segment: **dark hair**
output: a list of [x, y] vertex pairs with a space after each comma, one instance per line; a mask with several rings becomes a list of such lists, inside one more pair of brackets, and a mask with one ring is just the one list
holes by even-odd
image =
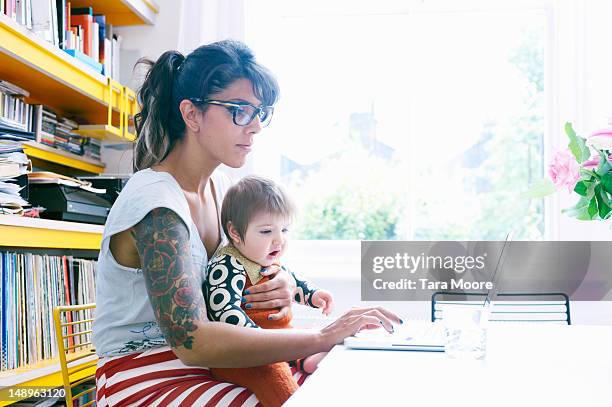
[[248, 225], [253, 217], [262, 212], [283, 216], [289, 219], [295, 217], [296, 209], [294, 203], [281, 187], [269, 179], [257, 176], [248, 176], [243, 178], [237, 183], [228, 189], [224, 198], [221, 211], [221, 220], [223, 229], [227, 237], [231, 240], [228, 230], [228, 224], [230, 221], [243, 241], [244, 239]]
[[136, 143], [134, 157], [134, 171], [148, 168], [163, 160], [171, 150], [175, 142], [184, 136], [185, 126], [179, 108], [180, 101], [191, 98], [206, 98], [225, 89], [238, 79], [247, 79], [252, 83], [255, 96], [265, 105], [274, 105], [278, 99], [279, 91], [277, 82], [269, 70], [257, 63], [251, 50], [242, 42], [231, 40], [226, 40], [201, 46], [186, 56], [177, 51], [168, 51], [162, 54], [156, 62], [146, 59], [140, 59], [136, 65], [143, 64], [149, 67], [143, 84], [138, 93], [141, 110], [135, 117], [135, 125], [138, 136]]

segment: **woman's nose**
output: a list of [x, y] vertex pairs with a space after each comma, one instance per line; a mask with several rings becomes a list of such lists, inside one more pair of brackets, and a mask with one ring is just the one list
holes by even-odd
[[262, 130], [261, 122], [259, 116], [260, 115], [256, 115], [254, 119], [249, 123], [248, 128], [249, 133], [253, 134], [257, 134], [258, 133]]

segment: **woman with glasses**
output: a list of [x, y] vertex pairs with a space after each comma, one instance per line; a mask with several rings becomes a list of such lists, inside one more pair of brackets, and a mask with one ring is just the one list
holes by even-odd
[[[202, 405], [211, 400], [234, 405], [253, 405], [258, 402], [246, 389], [215, 381], [206, 367], [249, 367], [297, 359], [328, 350], [360, 329], [377, 326], [392, 331], [399, 317], [382, 308], [353, 309], [325, 328], [309, 331], [252, 329], [208, 321], [201, 288], [208, 259], [227, 241], [220, 224], [219, 211], [229, 181], [217, 168], [221, 163], [237, 169], [243, 165], [261, 129], [270, 123], [279, 92], [276, 81], [267, 69], [257, 63], [252, 53], [244, 44], [234, 41], [222, 41], [200, 47], [185, 57], [177, 51], [166, 51], [156, 62], [144, 61], [150, 67], [139, 93], [141, 110], [136, 119], [137, 138], [134, 160], [135, 173], [126, 185], [111, 210], [104, 231], [97, 270], [96, 305], [93, 340], [100, 359], [96, 375], [98, 406], [169, 403]], [[272, 318], [283, 318], [289, 311], [295, 288], [295, 279], [285, 271], [273, 268], [266, 273], [272, 278], [245, 297], [253, 309], [275, 308], [279, 311]]]

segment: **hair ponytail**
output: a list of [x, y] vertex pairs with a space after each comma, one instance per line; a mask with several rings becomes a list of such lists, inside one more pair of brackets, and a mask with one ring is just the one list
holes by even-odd
[[171, 149], [175, 136], [170, 126], [173, 107], [173, 88], [178, 69], [186, 58], [178, 51], [167, 51], [161, 55], [156, 62], [148, 59], [140, 59], [137, 64], [141, 64], [149, 66], [144, 82], [137, 95], [141, 105], [141, 110], [135, 117], [135, 125], [138, 136], [136, 143], [134, 155], [134, 171], [148, 168], [157, 164], [164, 159]]
[[275, 105], [279, 94], [278, 85], [275, 79], [267, 69], [257, 63], [251, 50], [243, 43], [231, 40], [225, 40], [201, 46], [186, 56], [177, 51], [167, 51], [155, 62], [145, 59], [139, 60], [138, 64], [148, 65], [149, 69], [144, 82], [138, 93], [138, 99], [142, 110], [135, 116], [135, 125], [138, 136], [134, 154], [134, 170], [138, 171], [158, 164], [167, 156], [174, 146], [176, 141], [181, 139], [185, 133], [185, 123], [178, 108], [182, 100], [193, 98], [207, 99], [212, 95], [221, 92], [238, 79], [247, 79], [252, 83], [254, 95], [264, 104], [270, 106]]

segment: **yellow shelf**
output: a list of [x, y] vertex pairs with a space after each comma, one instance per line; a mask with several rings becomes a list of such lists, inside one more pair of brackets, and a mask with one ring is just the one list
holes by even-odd
[[159, 7], [155, 1], [151, 0], [115, 0], [111, 1], [107, 0], [71, 0], [71, 7], [93, 7], [94, 13], [106, 15], [106, 22], [118, 26], [133, 25], [154, 24], [156, 16], [159, 12]]
[[103, 163], [81, 156], [35, 142], [24, 142], [23, 145], [24, 152], [28, 157], [37, 159], [87, 172], [99, 174], [104, 172], [105, 167]]
[[102, 238], [103, 226], [88, 224], [40, 219], [36, 219], [7, 215], [0, 215], [0, 247], [45, 248], [99, 250]]
[[[20, 400], [17, 399], [9, 400], [9, 388], [22, 387], [42, 387], [49, 388], [62, 387], [63, 384], [59, 362], [59, 357], [54, 359], [46, 360], [34, 365], [21, 368], [0, 373], [0, 383], [2, 383], [0, 390], [0, 406], [7, 406]], [[96, 365], [86, 368], [72, 376], [75, 381], [88, 376], [95, 374]], [[76, 363], [70, 364], [70, 368], [75, 368], [86, 364], [96, 360], [97, 356], [93, 353], [90, 357], [86, 357], [80, 360]], [[81, 355], [85, 353], [92, 353], [88, 350], [73, 355]]]
[[80, 125], [78, 130], [72, 132], [85, 136], [98, 139], [113, 142], [125, 142], [127, 141], [132, 142], [135, 140], [135, 136], [131, 134], [126, 134], [126, 136], [122, 136], [116, 127], [111, 126], [107, 125]]
[[96, 72], [83, 63], [28, 30], [3, 14], [0, 14], [0, 79], [8, 81], [29, 91], [31, 96], [26, 100], [30, 103], [40, 103], [48, 106], [67, 116], [74, 115], [82, 118], [91, 123], [109, 123], [108, 116], [109, 98], [113, 114], [113, 122], [118, 123], [120, 119], [119, 113], [124, 103], [124, 93], [112, 92], [107, 78]]

